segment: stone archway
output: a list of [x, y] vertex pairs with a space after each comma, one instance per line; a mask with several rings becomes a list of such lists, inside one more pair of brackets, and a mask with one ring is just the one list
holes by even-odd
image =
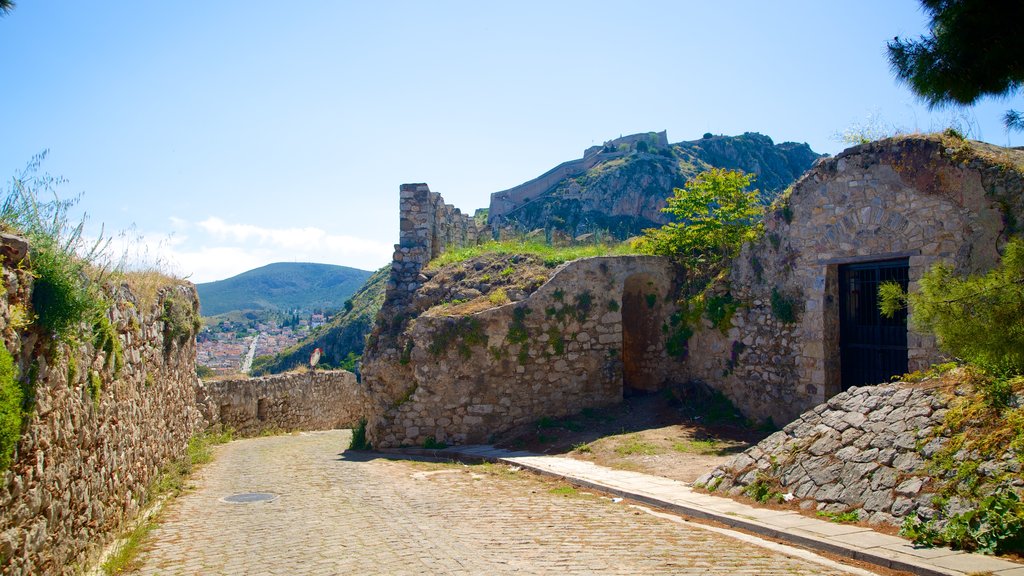
[[646, 274], [638, 273], [628, 277], [624, 284], [622, 299], [622, 337], [623, 387], [624, 393], [657, 391], [661, 386], [660, 371], [657, 366], [661, 342], [659, 326], [663, 296], [659, 291], [653, 278]]

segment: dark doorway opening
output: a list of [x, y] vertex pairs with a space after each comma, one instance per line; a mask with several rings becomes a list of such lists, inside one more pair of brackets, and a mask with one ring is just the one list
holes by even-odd
[[909, 265], [908, 259], [904, 259], [844, 265], [839, 268], [841, 385], [843, 391], [851, 387], [888, 382], [892, 376], [904, 374], [908, 370], [907, 325], [907, 310], [901, 310], [892, 318], [883, 317], [878, 307], [879, 285], [885, 282], [897, 282], [903, 289], [907, 290]]
[[622, 297], [622, 350], [624, 394], [628, 395], [638, 392], [649, 392], [658, 390], [660, 386], [657, 367], [658, 359], [657, 354], [660, 332], [659, 320], [661, 299], [651, 278], [643, 274], [635, 274], [626, 279]]

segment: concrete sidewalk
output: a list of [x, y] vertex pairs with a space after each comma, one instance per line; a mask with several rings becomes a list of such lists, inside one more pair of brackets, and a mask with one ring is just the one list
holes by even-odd
[[387, 453], [415, 455], [454, 460], [500, 462], [564, 479], [574, 484], [600, 490], [693, 518], [710, 520], [811, 549], [824, 551], [894, 569], [925, 575], [960, 575], [988, 573], [998, 576], [1024, 576], [1024, 565], [988, 556], [940, 548], [916, 547], [905, 539], [880, 533], [861, 526], [838, 524], [789, 512], [755, 507], [726, 498], [696, 492], [684, 482], [641, 473], [611, 469], [581, 460], [500, 449], [484, 445], [455, 447], [437, 450], [411, 448], [383, 451]]

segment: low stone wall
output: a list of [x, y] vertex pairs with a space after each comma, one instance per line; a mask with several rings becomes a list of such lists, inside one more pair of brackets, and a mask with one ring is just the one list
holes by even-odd
[[180, 337], [162, 321], [166, 303], [198, 315], [198, 301], [193, 285], [180, 283], [162, 287], [153, 302], [142, 301], [124, 286], [110, 287], [113, 304], [107, 314], [119, 346], [105, 345], [84, 326], [73, 348], [54, 342], [50, 336], [12, 320], [31, 312], [31, 275], [8, 259], [2, 270], [6, 290], [0, 293], [0, 320], [5, 344], [17, 362], [24, 385], [34, 381], [35, 400], [23, 426], [12, 465], [0, 477], [0, 572], [13, 575], [74, 574], [89, 563], [93, 554], [146, 504], [146, 491], [162, 466], [183, 454], [190, 437], [201, 427], [201, 418], [194, 405], [195, 356], [194, 333]]
[[543, 285], [524, 300], [465, 316], [418, 316], [398, 341], [406, 343], [398, 358], [370, 356], [364, 364], [364, 374], [375, 397], [367, 436], [375, 447], [423, 444], [427, 439], [454, 444], [485, 442], [494, 434], [543, 417], [559, 417], [585, 408], [611, 405], [622, 400], [624, 386], [642, 390], [658, 390], [670, 376], [675, 361], [667, 355], [665, 341], [671, 334], [665, 322], [675, 310], [676, 270], [665, 258], [625, 256], [590, 258], [566, 263]]
[[778, 492], [792, 494], [800, 508], [838, 512], [857, 511], [860, 518], [871, 523], [899, 524], [904, 517], [916, 515], [927, 520], [936, 514], [933, 501], [935, 486], [925, 469], [925, 460], [942, 448], [946, 440], [935, 435], [945, 419], [949, 394], [933, 387], [898, 383], [885, 385], [854, 388], [805, 413], [783, 429], [736, 457], [726, 465], [698, 479], [697, 483], [711, 490], [736, 496], [754, 482], [765, 482]]
[[221, 425], [232, 428], [237, 433], [248, 436], [257, 435], [265, 431], [288, 430], [324, 430], [356, 426], [364, 414], [366, 398], [363, 387], [357, 382], [354, 373], [342, 370], [332, 371], [302, 371], [256, 378], [200, 382], [195, 389], [196, 402], [208, 425]]

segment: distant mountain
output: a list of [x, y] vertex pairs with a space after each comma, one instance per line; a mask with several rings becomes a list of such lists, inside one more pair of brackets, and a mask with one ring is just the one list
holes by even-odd
[[340, 367], [362, 355], [367, 335], [371, 330], [378, 312], [383, 303], [387, 281], [390, 277], [390, 264], [375, 272], [350, 300], [352, 306], [348, 305], [325, 325], [295, 345], [272, 357], [258, 357], [253, 366], [252, 375], [284, 372], [306, 364], [314, 348], [322, 348], [321, 367]]
[[311, 263], [273, 263], [224, 280], [195, 285], [200, 298], [202, 316], [213, 316], [233, 311], [244, 310], [342, 309], [346, 300], [352, 296], [371, 276], [373, 272], [342, 266]]
[[738, 136], [705, 135], [702, 139], [669, 144], [663, 132], [624, 137], [587, 150], [583, 159], [567, 161], [536, 179], [508, 190], [492, 194], [489, 212], [490, 223], [505, 233], [526, 233], [540, 229], [565, 233], [574, 236], [590, 232], [605, 232], [621, 239], [640, 233], [644, 228], [659, 227], [670, 219], [662, 210], [674, 188], [681, 187], [699, 173], [712, 168], [738, 169], [756, 176], [753, 186], [761, 190], [763, 202], [767, 204], [811, 167], [819, 157], [807, 144], [787, 142], [776, 145], [768, 136], [749, 132]]

